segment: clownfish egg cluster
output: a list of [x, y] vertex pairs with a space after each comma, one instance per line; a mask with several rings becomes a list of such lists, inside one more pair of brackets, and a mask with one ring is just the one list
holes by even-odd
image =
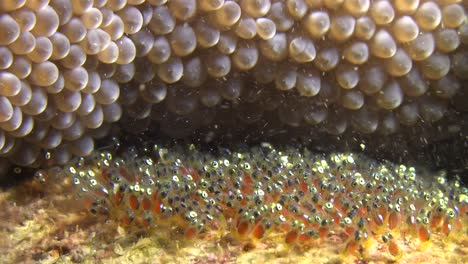
[[[422, 248], [430, 242], [432, 236], [450, 237], [464, 234], [467, 228], [468, 208], [468, 189], [461, 186], [458, 178], [450, 183], [442, 173], [434, 176], [430, 185], [425, 185], [414, 167], [370, 160], [362, 155], [349, 153], [315, 154], [302, 147], [275, 148], [266, 142], [260, 146], [234, 151], [222, 148], [208, 152], [198, 151], [194, 145], [165, 148], [161, 145], [147, 144], [140, 149], [131, 147], [117, 155], [112, 152], [94, 152], [90, 157], [73, 159], [62, 168], [53, 168], [48, 171], [40, 170], [35, 175], [42, 181], [52, 180], [57, 177], [70, 179], [77, 199], [93, 214], [105, 215], [117, 225], [140, 228], [177, 230], [188, 239], [213, 234], [230, 237], [241, 242], [256, 242], [278, 237], [286, 244], [294, 246], [315, 246], [332, 241], [340, 246], [344, 255], [366, 255], [376, 241], [395, 259], [408, 252], [406, 245], [408, 241]], [[366, 119], [374, 114], [362, 108], [354, 119]], [[391, 127], [391, 118], [387, 118], [385, 124]]]
[[[461, 85], [468, 75], [468, 28], [465, 5], [459, 0], [444, 1], [386, 0], [313, 1], [305, 0], [274, 1], [270, 0], [139, 0], [99, 1], [53, 0], [44, 1], [23, 0], [19, 1], [0, 1], [0, 156], [20, 165], [36, 166], [40, 163], [44, 152], [57, 153], [65, 158], [92, 152], [94, 139], [105, 136], [121, 119], [138, 123], [136, 131], [143, 131], [158, 123], [164, 132], [177, 137], [212, 122], [226, 119], [224, 115], [214, 116], [228, 108], [245, 123], [254, 123], [266, 116], [276, 117], [275, 122], [296, 126], [313, 124], [333, 134], [343, 134], [349, 126], [361, 133], [381, 131], [385, 134], [395, 133], [400, 125], [408, 125], [405, 115], [420, 116], [418, 120], [434, 122], [443, 117], [450, 99], [467, 86]], [[310, 119], [310, 105], [321, 112], [320, 118]], [[393, 120], [392, 129], [388, 129], [388, 116]], [[183, 123], [189, 124], [183, 130], [175, 131]], [[414, 106], [403, 110], [406, 105]]]

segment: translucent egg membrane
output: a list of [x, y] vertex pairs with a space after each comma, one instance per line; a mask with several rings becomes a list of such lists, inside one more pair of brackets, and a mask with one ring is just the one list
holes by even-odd
[[0, 154], [3, 163], [10, 162], [24, 166], [39, 166], [46, 156], [62, 155], [57, 160], [65, 161], [73, 155], [86, 155], [92, 153], [96, 140], [131, 122], [137, 131], [159, 128], [173, 137], [181, 137], [198, 128], [213, 126], [235, 116], [244, 123], [254, 124], [261, 120], [271, 120], [277, 128], [282, 126], [301, 127], [313, 126], [332, 135], [353, 131], [359, 134], [379, 133], [387, 136], [420, 124], [432, 124], [453, 113], [466, 111], [467, 88], [465, 83], [468, 75], [468, 28], [465, 5], [460, 0], [440, 1], [284, 1], [256, 0], [230, 1], [226, 0], [122, 1], [85, 1], [51, 0], [47, 1], [2, 1], [0, 7], [0, 54]]

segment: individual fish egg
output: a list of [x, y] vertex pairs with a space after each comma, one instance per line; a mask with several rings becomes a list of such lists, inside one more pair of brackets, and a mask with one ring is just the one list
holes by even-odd
[[182, 61], [177, 57], [171, 57], [165, 62], [157, 66], [157, 73], [160, 79], [167, 83], [172, 83], [176, 82], [181, 79], [181, 78], [183, 74], [184, 70]]
[[117, 46], [119, 51], [118, 53], [118, 57], [116, 61], [117, 64], [126, 64], [130, 63], [135, 59], [136, 55], [136, 48], [132, 41], [128, 38], [128, 37], [124, 36], [123, 37], [116, 41]]
[[356, 19], [356, 23], [355, 28], [354, 35], [358, 38], [362, 40], [370, 40], [373, 36], [376, 30], [376, 26], [374, 22], [370, 17], [366, 16], [363, 16]]
[[432, 80], [436, 80], [440, 79], [445, 76], [449, 72], [450, 68], [450, 59], [447, 54], [438, 53], [434, 53], [426, 59], [420, 62], [420, 68], [423, 75], [427, 78]]
[[91, 154], [94, 148], [94, 142], [92, 138], [86, 135], [82, 137], [81, 138], [74, 141], [70, 142], [69, 147], [70, 150], [73, 155], [78, 156], [87, 156]]
[[116, 70], [112, 78], [119, 83], [127, 83], [131, 81], [134, 78], [136, 69], [134, 63], [131, 63], [127, 64], [117, 65]]
[[84, 116], [89, 114], [94, 110], [96, 103], [95, 99], [93, 95], [88, 93], [81, 93], [82, 101], [75, 113], [76, 113], [81, 116]]
[[293, 89], [296, 85], [297, 79], [297, 68], [294, 66], [290, 64], [286, 64], [279, 67], [276, 73], [274, 81], [275, 81], [275, 85], [278, 90], [284, 91]]
[[84, 133], [85, 132], [85, 128], [80, 119], [75, 119], [71, 126], [61, 130], [63, 138], [64, 139], [68, 141], [72, 141], [77, 139], [81, 137]]
[[466, 17], [465, 9], [459, 4], [452, 4], [444, 7], [442, 11], [442, 21], [444, 26], [450, 28], [456, 28], [463, 24], [465, 22], [466, 25], [466, 21], [467, 15]]
[[343, 6], [346, 11], [355, 17], [359, 17], [365, 14], [366, 14], [370, 7], [370, 0], [347, 0], [349, 1], [344, 1], [344, 2]]
[[202, 85], [206, 82], [207, 76], [207, 68], [208, 60], [204, 62], [202, 60], [199, 56], [194, 56], [185, 60], [184, 61], [184, 74], [181, 79], [182, 83], [190, 87], [198, 87]]
[[452, 98], [461, 89], [461, 85], [460, 81], [454, 76], [452, 75], [448, 75], [436, 81], [431, 84], [431, 90], [433, 90], [437, 96], [448, 99]]
[[91, 8], [92, 8], [94, 0], [71, 0], [73, 13], [78, 15], [82, 15], [83, 14]]
[[59, 32], [56, 32], [49, 38], [52, 44], [52, 49], [53, 47], [51, 58], [53, 60], [59, 60], [64, 58], [69, 54], [71, 46], [69, 40], [66, 36]]
[[106, 7], [115, 12], [116, 11], [118, 11], [125, 7], [127, 4], [127, 0], [107, 0], [106, 5]]
[[359, 82], [360, 77], [359, 76], [359, 72], [358, 67], [345, 63], [340, 63], [337, 67], [335, 72], [335, 76], [336, 80], [341, 87], [345, 89], [351, 89], [355, 87], [356, 87]]
[[190, 25], [186, 23], [181, 25], [177, 25], [169, 37], [169, 41], [171, 45], [172, 50], [174, 54], [181, 57], [186, 56], [190, 54], [195, 50], [197, 43], [196, 35], [194, 31]]
[[[2, 147], [1, 149], [0, 147], [0, 154], [5, 155], [9, 153], [15, 148], [15, 144], [17, 140], [13, 137], [5, 134], [4, 137], [5, 138], [4, 143]], [[13, 133], [8, 133], [11, 134]]]
[[31, 62], [27, 57], [21, 56], [15, 56], [12, 64], [9, 68], [8, 70], [17, 77], [21, 79], [24, 79], [28, 77], [31, 72], [32, 66], [31, 67]]
[[273, 38], [266, 40], [261, 40], [259, 43], [260, 52], [261, 52], [263, 56], [270, 60], [275, 61], [281, 61], [287, 58], [288, 54], [288, 46], [287, 37], [286, 33], [277, 33]]
[[50, 0], [50, 1], [49, 5], [54, 9], [58, 16], [59, 20], [59, 25], [61, 26], [69, 22], [73, 15], [73, 10], [71, 1], [67, 0]]
[[[148, 118], [151, 113], [152, 105], [139, 98], [135, 103], [127, 107], [126, 108], [126, 116], [124, 117], [129, 117], [134, 120], [143, 120], [148, 119]], [[145, 126], [147, 126], [146, 123]]]
[[52, 158], [57, 165], [63, 166], [65, 165], [71, 160], [72, 156], [69, 150], [68, 149], [68, 145], [66, 144], [62, 144], [58, 146], [57, 147], [57, 148], [51, 150], [51, 154]]
[[31, 73], [29, 77], [31, 84], [44, 87], [49, 86], [56, 82], [59, 76], [59, 69], [53, 62], [47, 61], [39, 63], [35, 64], [32, 65], [32, 69]]
[[277, 31], [284, 32], [290, 30], [293, 26], [295, 21], [294, 20], [288, 13], [284, 2], [282, 1], [278, 1], [280, 2], [274, 2], [271, 6], [270, 10], [267, 17], [273, 21], [275, 23]]
[[240, 38], [245, 39], [251, 39], [255, 37], [257, 33], [256, 26], [256, 20], [250, 17], [241, 17], [237, 24], [234, 27], [234, 31]]
[[112, 104], [106, 105], [102, 105], [103, 115], [105, 123], [106, 122], [111, 123], [119, 121], [122, 115], [122, 109], [119, 103], [112, 103]]
[[270, 39], [275, 36], [276, 30], [276, 26], [274, 22], [270, 19], [261, 17], [256, 19], [256, 26], [257, 34], [261, 39], [266, 40]]
[[344, 115], [340, 113], [333, 113], [335, 114], [330, 113], [327, 119], [323, 122], [323, 126], [327, 133], [334, 135], [340, 135], [344, 133], [348, 127], [348, 122]]
[[98, 64], [98, 66], [96, 69], [96, 70], [102, 78], [110, 78], [115, 74], [117, 66], [116, 64]]
[[16, 106], [23, 106], [25, 105], [31, 100], [32, 96], [32, 91], [30, 86], [27, 82], [23, 81], [21, 81], [21, 88], [18, 94], [9, 97], [10, 103]]
[[220, 37], [220, 31], [212, 26], [212, 25], [203, 19], [198, 19], [195, 23], [194, 28], [193, 28], [196, 36], [197, 42], [198, 45], [203, 48], [209, 48], [214, 46], [219, 43]]
[[68, 89], [72, 91], [79, 91], [86, 87], [88, 80], [88, 73], [86, 69], [80, 66], [74, 68], [63, 71], [63, 75], [65, 83], [64, 84], [66, 89]]
[[197, 4], [196, 0], [172, 0], [168, 2], [169, 9], [174, 16], [179, 20], [183, 21], [187, 21], [188, 20], [196, 15], [197, 8]]
[[0, 14], [0, 32], [2, 32], [2, 34], [0, 34], [0, 45], [8, 45], [14, 42], [19, 36], [21, 31], [20, 27], [16, 21], [8, 14]]
[[209, 107], [213, 107], [217, 105], [222, 101], [222, 97], [219, 91], [216, 87], [209, 85], [207, 86], [202, 88], [200, 91], [199, 95], [200, 101], [204, 106]]
[[17, 141], [18, 142], [13, 151], [12, 149], [11, 160], [13, 162], [17, 165], [22, 166], [29, 166], [33, 164], [37, 159], [41, 151], [39, 147], [35, 145], [22, 143], [22, 144]]
[[179, 86], [175, 86], [168, 90], [168, 95], [165, 101], [168, 110], [180, 116], [189, 114], [193, 112], [198, 106], [198, 96], [194, 93], [189, 90]]
[[402, 17], [397, 18], [393, 24], [393, 34], [396, 40], [399, 42], [403, 43], [411, 41], [415, 39], [419, 34], [419, 28], [417, 24], [413, 19], [412, 17], [408, 16], [400, 16]]
[[220, 38], [219, 41], [217, 45], [217, 49], [221, 52], [225, 54], [232, 54], [236, 49], [238, 40], [236, 35], [233, 34], [229, 32], [224, 32], [220, 34]]
[[308, 14], [303, 22], [303, 24], [305, 28], [312, 38], [319, 39], [323, 37], [329, 30], [331, 25], [330, 18], [327, 12], [323, 11], [312, 11], [309, 15]]
[[370, 43], [370, 47], [371, 53], [375, 56], [379, 58], [389, 58], [396, 54], [397, 49], [397, 45], [395, 41], [389, 32], [384, 29], [379, 29], [375, 34]]
[[52, 117], [51, 122], [51, 126], [55, 128], [60, 130], [68, 128], [73, 125], [76, 119], [75, 113], [71, 112], [66, 112], [56, 111], [54, 116]]
[[165, 4], [164, 6], [159, 6], [154, 9], [152, 18], [149, 24], [148, 25], [150, 29], [153, 33], [163, 35], [172, 32], [175, 27], [176, 23], [175, 18], [173, 18], [171, 13]]
[[458, 29], [458, 33], [460, 40], [463, 44], [468, 44], [468, 23], [463, 23]]
[[345, 48], [343, 52], [344, 59], [353, 64], [355, 64], [359, 65], [364, 63], [368, 61], [369, 55], [369, 49], [366, 43], [361, 41], [356, 41]]
[[400, 78], [400, 85], [406, 95], [415, 97], [423, 95], [428, 90], [428, 86], [425, 80], [417, 67], [412, 67], [412, 69], [405, 75]]
[[309, 97], [317, 95], [320, 91], [321, 83], [321, 75], [317, 72], [315, 70], [309, 69], [305, 69], [303, 70], [298, 72], [296, 84], [296, 88], [301, 96], [305, 96]]
[[63, 89], [60, 93], [54, 94], [53, 93], [52, 99], [53, 97], [56, 106], [60, 111], [65, 112], [73, 112], [77, 110], [81, 103], [81, 93], [78, 91], [72, 91], [67, 89]]
[[55, 94], [58, 93], [64, 89], [65, 85], [65, 81], [62, 73], [60, 71], [57, 79], [53, 84], [46, 87], [47, 93], [51, 94]]
[[303, 0], [287, 0], [286, 2], [286, 6], [290, 15], [295, 19], [298, 20], [302, 19], [307, 12], [308, 11], [308, 7], [305, 1]]
[[68, 39], [71, 43], [76, 43], [80, 42], [85, 38], [87, 31], [87, 29], [79, 18], [75, 17], [71, 18], [69, 22], [62, 26], [60, 32], [64, 34]]
[[36, 17], [36, 22], [35, 26], [31, 29], [31, 33], [32, 33], [36, 36], [44, 36], [48, 37], [55, 33], [57, 30], [59, 26], [59, 18], [57, 14], [53, 8], [49, 6], [47, 6], [42, 9], [39, 10], [35, 13]]
[[394, 3], [395, 8], [399, 13], [404, 14], [410, 14], [414, 13], [419, 6], [420, 2], [420, 0], [395, 0]]
[[14, 109], [13, 106], [8, 98], [4, 96], [0, 96], [0, 122], [6, 122], [12, 118], [14, 113]]
[[27, 115], [24, 115], [23, 118], [21, 125], [19, 128], [13, 131], [9, 132], [10, 135], [17, 138], [21, 138], [25, 137], [31, 133], [34, 127], [34, 120], [31, 116]]
[[252, 69], [256, 64], [258, 60], [259, 54], [258, 50], [255, 44], [255, 42], [246, 42], [244, 43], [240, 43], [237, 48], [235, 52], [232, 54], [231, 58], [233, 63], [236, 67], [237, 69], [245, 71]]
[[242, 79], [237, 77], [235, 77], [229, 79], [225, 82], [219, 87], [219, 91], [222, 97], [227, 100], [235, 100], [239, 98], [240, 97], [245, 84], [244, 83]]
[[374, 21], [377, 25], [385, 25], [391, 23], [395, 17], [395, 12], [393, 8], [391, 1], [379, 0], [373, 2], [370, 8], [370, 15]]
[[212, 77], [216, 78], [220, 78], [225, 76], [230, 72], [231, 68], [231, 61], [228, 55], [226, 55], [222, 53], [216, 52], [214, 52], [210, 54], [205, 58], [206, 69], [207, 73]]
[[426, 97], [421, 100], [419, 105], [420, 109], [420, 114], [424, 121], [432, 123], [438, 121], [443, 118], [447, 110], [447, 108], [446, 104], [442, 100], [431, 97]]
[[111, 20], [109, 24], [105, 26], [101, 26], [101, 30], [102, 29], [110, 36], [113, 41], [115, 41], [123, 37], [124, 31], [124, 27], [125, 27], [124, 23], [121, 18], [117, 15], [113, 14], [115, 15], [112, 15]]
[[146, 29], [143, 29], [138, 32], [134, 34], [129, 36], [133, 43], [134, 43], [136, 50], [136, 57], [143, 57], [149, 54], [154, 45], [155, 41], [154, 37], [150, 31]]
[[439, 30], [434, 34], [436, 47], [439, 51], [447, 53], [451, 52], [457, 49], [460, 45], [460, 39], [456, 30], [447, 28], [444, 28]]
[[100, 27], [105, 27], [111, 24], [114, 14], [114, 12], [108, 8], [101, 8], [99, 9], [102, 15], [102, 21]]
[[241, 16], [241, 11], [242, 11], [239, 5], [234, 1], [225, 1], [221, 8], [217, 10], [213, 11], [213, 18], [216, 24], [221, 28], [230, 27], [237, 23]]
[[[138, 58], [132, 63], [128, 65], [134, 65], [135, 71], [134, 69], [133, 79], [138, 83], [146, 83], [152, 80], [156, 75], [155, 69], [155, 65], [149, 61], [145, 58]], [[184, 75], [185, 77], [185, 72]], [[131, 74], [126, 74], [129, 75]]]
[[0, 46], [0, 69], [3, 70], [8, 68], [12, 65], [14, 58], [12, 52], [6, 47]]
[[453, 54], [453, 55], [451, 59], [452, 63], [452, 69], [456, 76], [461, 79], [465, 79], [468, 78], [468, 53], [466, 52], [460, 52]]
[[41, 113], [46, 109], [48, 101], [48, 97], [46, 92], [44, 88], [35, 86], [31, 87], [32, 94], [31, 98], [27, 104], [23, 106], [22, 107], [23, 113], [29, 115], [37, 115]]
[[360, 109], [360, 110], [352, 112], [351, 119], [351, 124], [353, 128], [364, 134], [369, 134], [375, 132], [379, 126], [379, 117], [376, 111], [373, 110], [366, 107], [364, 107]]
[[9, 72], [4, 71], [0, 71], [0, 94], [4, 96], [14, 96], [18, 94], [20, 92], [21, 88], [21, 82], [18, 77], [13, 74]]
[[431, 1], [429, 1], [421, 4], [414, 15], [416, 21], [421, 29], [425, 31], [431, 31], [435, 29], [440, 23], [442, 19], [442, 13], [440, 9], [437, 4]]
[[335, 47], [332, 46], [328, 47], [320, 48], [315, 59], [313, 62], [316, 67], [321, 71], [329, 71], [333, 69], [337, 66], [340, 61], [341, 54], [340, 56], [338, 49]]
[[361, 91], [353, 89], [354, 90], [346, 91], [342, 94], [341, 101], [342, 105], [346, 108], [352, 110], [357, 110], [361, 108], [364, 104], [364, 95]]
[[[116, 13], [122, 20], [124, 27], [124, 33], [127, 34], [134, 34], [141, 30], [141, 29], [143, 25], [143, 17], [141, 13], [136, 7], [131, 6], [127, 6], [120, 10]], [[173, 2], [172, 0], [171, 3]]]
[[271, 5], [271, 1], [269, 0], [245, 0], [241, 2], [242, 10], [243, 11], [247, 13], [248, 15], [256, 18], [264, 16], [270, 11]]
[[343, 0], [323, 0], [324, 6], [328, 8], [329, 9], [333, 10], [337, 10], [341, 8], [341, 7], [345, 1]]
[[4, 1], [0, 3], [0, 11], [5, 12], [9, 12], [14, 11], [24, 6], [26, 1], [27, 0], [19, 0], [15, 1]]
[[82, 14], [81, 19], [84, 25], [88, 30], [92, 29], [96, 29], [101, 26], [101, 25], [103, 21], [103, 15], [99, 9], [97, 8], [92, 7]]
[[276, 64], [273, 62], [264, 60], [258, 62], [257, 65], [258, 66], [253, 69], [253, 75], [256, 81], [262, 84], [266, 84], [272, 82], [274, 79], [276, 71]]
[[434, 34], [424, 32], [420, 34], [419, 34], [417, 38], [407, 44], [406, 49], [409, 55], [412, 59], [416, 61], [420, 61], [425, 59], [429, 57], [433, 52], [435, 48], [435, 41], [433, 35]]
[[57, 114], [57, 110], [54, 104], [48, 104], [44, 110], [39, 114], [35, 116], [35, 119], [39, 121], [48, 122], [52, 120], [56, 115]]
[[95, 99], [97, 103], [105, 105], [113, 103], [118, 99], [120, 94], [120, 90], [119, 86], [115, 80], [111, 79], [103, 79], [102, 78], [101, 83], [99, 90], [94, 94]]
[[102, 107], [100, 104], [96, 104], [95, 107], [91, 113], [85, 116], [81, 116], [80, 118], [85, 127], [91, 129], [95, 129], [99, 127], [103, 124], [104, 119], [103, 114]]
[[139, 93], [138, 89], [135, 89], [134, 84], [130, 83], [128, 84], [122, 84], [121, 86], [121, 90], [119, 98], [119, 103], [126, 106], [129, 105], [131, 105], [135, 103], [139, 97]]
[[308, 38], [304, 36], [299, 36], [292, 39], [289, 43], [289, 56], [295, 61], [299, 63], [303, 63], [310, 62], [314, 60], [316, 56], [316, 51], [313, 41]]
[[328, 115], [328, 111], [327, 108], [323, 107], [309, 107], [312, 109], [308, 109], [304, 112], [304, 116], [303, 117], [306, 122], [311, 125], [315, 125], [323, 122], [327, 119]]
[[379, 132], [385, 135], [389, 135], [395, 133], [399, 130], [399, 121], [395, 114], [392, 113], [394, 112], [387, 112], [381, 119], [379, 123]]
[[225, 1], [223, 0], [202, 0], [197, 2], [199, 8], [203, 11], [213, 11], [221, 8], [223, 5]]
[[161, 81], [156, 79], [154, 79], [149, 83], [145, 84], [143, 89], [140, 91], [144, 100], [152, 104], [157, 104], [161, 102], [166, 98], [167, 94], [167, 85]]
[[86, 54], [92, 55], [96, 55], [97, 54], [101, 51], [108, 47], [111, 41], [110, 37], [106, 32], [101, 29], [92, 29], [88, 31], [86, 39], [81, 42], [81, 45]]
[[[10, 50], [14, 53], [18, 55], [24, 55], [29, 53], [34, 50], [36, 43], [36, 39], [33, 34], [27, 31], [23, 31], [15, 41], [8, 46]], [[3, 49], [7, 49], [6, 47], [2, 47]]]
[[398, 82], [394, 80], [391, 80], [387, 82], [383, 88], [379, 93], [376, 98], [377, 105], [382, 108], [387, 110], [391, 110], [397, 108], [403, 101], [404, 95], [402, 90]]
[[97, 54], [97, 59], [98, 57], [99, 61], [107, 64], [115, 63], [119, 57], [119, 49], [118, 45], [114, 42], [111, 41], [108, 46], [101, 51]]
[[92, 94], [96, 92], [97, 92], [101, 85], [101, 78], [99, 74], [97, 72], [93, 71], [88, 71], [88, 82], [87, 84], [81, 91], [85, 93]]
[[18, 24], [22, 32], [30, 31], [35, 25], [36, 23], [36, 18], [35, 13], [28, 9], [21, 8], [23, 9], [20, 9], [10, 13], [11, 16]]
[[60, 62], [62, 66], [68, 69], [70, 69], [81, 66], [86, 62], [87, 55], [86, 54], [81, 47], [77, 44], [74, 44], [70, 46], [70, 50], [68, 53]]
[[393, 57], [390, 58], [385, 60], [384, 64], [385, 64], [386, 71], [391, 75], [397, 77], [405, 75], [411, 70], [412, 66], [412, 60], [406, 52], [401, 48], [399, 48]]
[[347, 15], [340, 15], [338, 16], [334, 16], [331, 20], [329, 35], [332, 39], [342, 42], [345, 41], [353, 35], [355, 29], [355, 25], [356, 21], [354, 17]]

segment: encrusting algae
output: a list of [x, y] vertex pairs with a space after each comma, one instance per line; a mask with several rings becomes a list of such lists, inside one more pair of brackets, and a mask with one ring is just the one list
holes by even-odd
[[194, 146], [165, 148], [160, 145], [153, 145], [140, 149], [131, 148], [120, 154], [99, 150], [89, 157], [75, 159], [64, 167], [38, 171], [35, 178], [43, 182], [52, 182], [58, 179], [68, 179], [72, 185], [77, 198], [90, 214], [104, 216], [117, 226], [131, 229], [154, 230], [173, 230], [183, 240], [229, 237], [232, 243], [240, 243], [250, 248], [272, 240], [291, 248], [299, 249], [318, 248], [324, 243], [335, 243], [343, 259], [352, 258], [371, 260], [374, 252], [383, 248], [390, 260], [396, 260], [416, 250], [424, 251], [431, 243], [432, 237], [442, 240], [466, 236], [468, 215], [468, 189], [457, 180], [450, 182], [442, 174], [433, 179], [422, 179], [413, 167], [371, 160], [359, 154], [337, 153], [328, 155], [311, 153], [307, 148], [275, 148], [265, 142], [260, 146], [237, 151], [222, 149], [208, 153], [197, 150]]

